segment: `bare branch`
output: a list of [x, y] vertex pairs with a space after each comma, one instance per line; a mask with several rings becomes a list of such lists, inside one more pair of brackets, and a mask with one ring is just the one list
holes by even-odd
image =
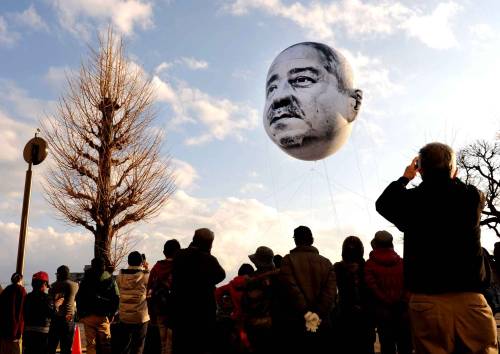
[[68, 90], [59, 101], [56, 116], [42, 128], [47, 137], [55, 165], [48, 173], [45, 189], [48, 201], [58, 212], [61, 217], [70, 223], [83, 226], [95, 236], [95, 256], [104, 256], [108, 264], [115, 264], [130, 243], [126, 237], [126, 226], [155, 216], [161, 209], [175, 190], [174, 181], [169, 165], [169, 159], [161, 156], [162, 134], [152, 126], [157, 112], [153, 109], [153, 87], [150, 81], [126, 59], [122, 42], [110, 29], [105, 37], [99, 37], [99, 48], [90, 50], [89, 60], [81, 65], [79, 73], [68, 78]]

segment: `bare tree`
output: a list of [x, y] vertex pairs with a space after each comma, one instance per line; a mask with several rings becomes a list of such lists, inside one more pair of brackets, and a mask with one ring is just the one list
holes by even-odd
[[482, 213], [483, 215], [481, 225], [485, 225], [495, 231], [496, 235], [500, 237], [500, 232], [499, 228], [500, 220], [500, 142], [490, 142], [482, 140], [478, 140], [458, 152], [458, 164], [461, 169], [463, 175], [466, 183], [474, 185], [485, 193], [486, 201], [486, 206]]
[[99, 36], [99, 47], [91, 50], [89, 60], [81, 65], [79, 73], [68, 77], [68, 90], [60, 99], [56, 115], [45, 124], [44, 129], [56, 166], [49, 170], [45, 187], [49, 203], [57, 210], [64, 220], [84, 227], [92, 233], [95, 239], [94, 254], [104, 258], [108, 266], [118, 261], [109, 253], [118, 246], [111, 244], [129, 225], [155, 216], [175, 190], [172, 175], [169, 168], [169, 160], [160, 155], [162, 132], [151, 126], [156, 113], [153, 107], [153, 87], [142, 71], [125, 57], [123, 42], [109, 29], [107, 35]]

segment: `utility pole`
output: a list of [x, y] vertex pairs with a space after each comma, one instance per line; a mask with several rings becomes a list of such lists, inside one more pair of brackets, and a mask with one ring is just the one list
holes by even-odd
[[45, 159], [48, 153], [47, 144], [45, 140], [37, 136], [40, 131], [38, 128], [34, 136], [26, 145], [23, 151], [24, 160], [28, 163], [28, 169], [26, 173], [24, 192], [22, 211], [17, 258], [16, 272], [23, 275], [25, 249], [27, 226], [31, 191], [32, 171], [32, 165], [38, 165]]

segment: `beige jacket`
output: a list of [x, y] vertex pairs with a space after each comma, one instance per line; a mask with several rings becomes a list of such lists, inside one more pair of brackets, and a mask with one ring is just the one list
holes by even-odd
[[119, 314], [120, 320], [125, 323], [143, 323], [149, 321], [149, 317], [146, 298], [147, 292], [147, 285], [149, 277], [149, 273], [140, 266], [130, 266], [126, 269], [122, 269], [117, 278], [117, 282], [120, 292]]

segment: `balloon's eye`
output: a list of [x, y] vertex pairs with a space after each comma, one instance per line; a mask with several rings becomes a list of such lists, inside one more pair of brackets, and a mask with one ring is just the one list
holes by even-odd
[[291, 80], [291, 84], [296, 87], [307, 87], [316, 82], [317, 81], [308, 76], [299, 76], [297, 77], [296, 77]]
[[276, 85], [272, 85], [268, 87], [267, 92], [267, 96], [268, 96], [273, 92], [276, 90], [277, 86]]

